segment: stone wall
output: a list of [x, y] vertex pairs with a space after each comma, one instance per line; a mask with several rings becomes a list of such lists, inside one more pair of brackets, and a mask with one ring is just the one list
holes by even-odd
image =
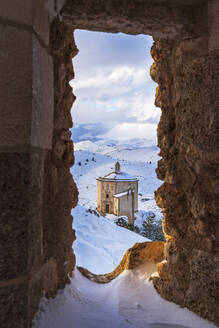
[[163, 226], [167, 241], [165, 248], [165, 260], [158, 266], [159, 276], [154, 278], [154, 284], [159, 293], [168, 300], [173, 301], [194, 311], [200, 315], [219, 324], [219, 279], [217, 272], [219, 251], [218, 247], [219, 231], [218, 211], [219, 197], [218, 167], [219, 155], [218, 133], [219, 123], [218, 109], [219, 103], [219, 51], [218, 47], [209, 50], [209, 35], [207, 30], [200, 29], [201, 35], [194, 38], [181, 41], [156, 39], [150, 53], [155, 61], [151, 68], [151, 76], [159, 84], [156, 94], [155, 104], [162, 108], [162, 114], [158, 129], [158, 143], [162, 159], [158, 162], [157, 176], [165, 182], [156, 192], [156, 201], [163, 210], [164, 215]]
[[116, 187], [115, 194], [119, 194], [120, 193], [126, 191], [130, 188], [134, 190], [134, 211], [137, 211], [138, 209], [138, 181], [134, 181], [130, 182], [126, 181], [128, 182], [120, 182], [116, 184]]
[[77, 190], [70, 174], [70, 167], [73, 163], [73, 148], [69, 130], [72, 125], [70, 110], [74, 97], [68, 83], [73, 75], [71, 58], [78, 52], [72, 40], [72, 29], [65, 27], [56, 21], [52, 24], [51, 32], [52, 38], [50, 43], [50, 29], [52, 21], [65, 1], [57, 1], [49, 6], [43, 1], [27, 1], [22, 4], [2, 1], [0, 5], [0, 45], [1, 49], [0, 60], [0, 94], [1, 112], [0, 135], [0, 195], [1, 212], [0, 229], [0, 328], [32, 327], [32, 319], [37, 310], [40, 299], [44, 294], [49, 297], [54, 297], [58, 289], [63, 288], [68, 281], [68, 275], [73, 272], [75, 261], [72, 249], [72, 243], [75, 238], [72, 228], [71, 208], [77, 203]]
[[[156, 199], [164, 214], [164, 229], [167, 240], [165, 251], [165, 259], [159, 266], [159, 277], [154, 279], [154, 285], [162, 296], [194, 311], [218, 324], [218, 280], [216, 267], [218, 256], [217, 244], [218, 240], [218, 173], [217, 169], [218, 161], [218, 145], [216, 139], [218, 128], [218, 51], [219, 45], [218, 32], [218, 1], [182, 1], [175, 2], [169, 1], [167, 7], [165, 2], [153, 1], [136, 1], [133, 5], [127, 0], [117, 3], [113, 1], [97, 1], [93, 0], [89, 2], [75, 0], [67, 3], [63, 11], [64, 20], [75, 27], [98, 31], [115, 32], [122, 32], [132, 34], [144, 33], [154, 35], [155, 43], [151, 52], [155, 62], [152, 66], [151, 76], [160, 85], [157, 89], [155, 102], [162, 110], [162, 115], [158, 130], [158, 135], [161, 158], [158, 166], [157, 175], [164, 183], [156, 193]], [[156, 21], [151, 17], [160, 17]]]
[[[106, 212], [106, 204], [110, 205], [109, 206], [109, 213], [113, 214], [114, 209], [114, 205], [113, 196], [115, 194], [116, 190], [116, 186], [115, 182], [110, 182], [99, 180], [97, 181], [98, 191], [98, 211], [104, 215]], [[106, 196], [107, 194], [108, 196], [108, 197]]]
[[[128, 218], [128, 223], [130, 224], [134, 224], [134, 192], [131, 192], [131, 190], [128, 194], [121, 196], [116, 199], [116, 197], [114, 197], [114, 209], [116, 205], [118, 209], [118, 216], [127, 216]], [[116, 214], [115, 209], [114, 210], [114, 214]], [[116, 201], [117, 199], [118, 203]]]
[[218, 147], [216, 136], [218, 129], [218, 85], [219, 56], [218, 21], [219, 9], [218, 0], [120, 0], [69, 0], [64, 7], [66, 0], [36, 1], [24, 1], [21, 6], [19, 1], [0, 1], [0, 98], [1, 110], [0, 133], [0, 189], [1, 193], [0, 254], [0, 326], [4, 328], [29, 327], [43, 292], [48, 296], [52, 296], [68, 282], [68, 276], [73, 270], [75, 261], [71, 246], [75, 237], [71, 227], [71, 208], [77, 204], [77, 189], [70, 174], [70, 167], [74, 161], [69, 129], [72, 125], [70, 109], [75, 98], [68, 83], [73, 76], [71, 58], [77, 54], [72, 34], [74, 28], [134, 34], [143, 33], [153, 35], [156, 40], [151, 53], [155, 61], [150, 74], [159, 84], [155, 103], [162, 108], [162, 115], [158, 130], [159, 143], [162, 158], [157, 171], [158, 177], [165, 181], [156, 194], [157, 202], [164, 210], [164, 230], [167, 235], [166, 258], [159, 266], [159, 277], [153, 282], [162, 296], [194, 311], [218, 324], [217, 309], [219, 291], [216, 273], [217, 247], [219, 228], [217, 219], [218, 189], [218, 170], [216, 166]]

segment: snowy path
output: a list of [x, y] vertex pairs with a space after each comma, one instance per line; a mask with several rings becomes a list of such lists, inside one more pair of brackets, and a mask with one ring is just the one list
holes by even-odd
[[148, 265], [147, 267], [126, 271], [117, 278], [108, 284], [101, 285], [91, 282], [85, 278], [76, 270], [70, 285], [66, 286], [55, 299], [46, 300], [42, 300], [39, 313], [35, 321], [34, 328], [113, 328], [212, 328], [216, 327], [213, 324], [199, 317], [187, 309], [183, 309], [173, 303], [167, 302], [158, 295], [151, 282], [147, 280], [148, 275], [154, 270], [154, 266]]

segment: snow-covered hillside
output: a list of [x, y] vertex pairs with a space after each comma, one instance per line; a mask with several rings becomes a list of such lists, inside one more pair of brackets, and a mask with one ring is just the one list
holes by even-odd
[[158, 154], [159, 148], [154, 145], [153, 141], [145, 139], [132, 139], [125, 142], [120, 142], [113, 140], [102, 140], [102, 139], [95, 142], [88, 140], [79, 142], [75, 144], [75, 150], [78, 151], [80, 150], [93, 152], [105, 155], [109, 155], [112, 158], [119, 160], [124, 160], [142, 162], [156, 162], [159, 158]]
[[120, 262], [126, 250], [131, 247], [137, 242], [142, 242], [147, 241], [147, 239], [137, 234], [116, 225], [113, 220], [109, 218], [99, 217], [92, 213], [88, 212], [86, 207], [78, 205], [77, 209], [73, 211], [74, 219], [74, 227], [76, 230], [76, 240], [73, 245], [76, 256], [77, 265], [85, 267], [90, 271], [96, 274], [111, 272]]
[[[76, 230], [76, 240], [73, 246], [77, 261], [77, 265], [85, 267], [94, 273], [104, 273], [112, 271], [119, 263], [126, 250], [132, 246], [136, 242], [142, 242], [148, 239], [128, 230], [118, 226], [114, 222], [115, 217], [108, 214], [105, 218], [94, 214], [97, 206], [97, 178], [113, 170], [115, 161], [119, 159], [121, 164], [121, 169], [127, 173], [137, 177], [139, 180], [139, 216], [137, 212], [136, 225], [140, 226], [145, 214], [152, 211], [159, 220], [162, 215], [154, 200], [154, 191], [159, 187], [160, 183], [155, 174], [156, 162], [158, 149], [150, 144], [148, 140], [144, 141], [133, 141], [128, 144], [117, 144], [114, 142], [97, 142], [85, 141], [75, 144], [75, 164], [71, 171], [79, 190], [79, 205], [71, 211], [74, 218], [73, 228]], [[151, 153], [150, 148], [156, 149], [156, 153]], [[127, 161], [127, 151], [130, 154]], [[144, 154], [145, 161], [141, 158]], [[137, 152], [140, 155], [136, 156]]]
[[[160, 297], [148, 278], [156, 269], [155, 265], [148, 263], [133, 270], [126, 270], [114, 280], [107, 284], [97, 284], [83, 277], [76, 268], [71, 283], [64, 288], [54, 299], [43, 298], [34, 321], [34, 328], [94, 328], [98, 327], [105, 328], [216, 328], [213, 324], [199, 317], [187, 309], [183, 309], [173, 303], [168, 302]], [[72, 212], [74, 219], [73, 226], [76, 230], [77, 239], [73, 245], [76, 256], [77, 264], [86, 268], [95, 273], [104, 273], [112, 271], [120, 261], [125, 251], [137, 241], [146, 241], [147, 239], [135, 233], [115, 225], [113, 216], [101, 217], [96, 211], [97, 187], [96, 178], [110, 171], [113, 167], [116, 158], [116, 148], [105, 153], [104, 145], [100, 151], [97, 144], [90, 143], [81, 143], [74, 148], [78, 149], [75, 153], [76, 164], [71, 170], [79, 189], [79, 205]], [[139, 178], [139, 208], [138, 225], [141, 216], [148, 211], [154, 212], [157, 218], [161, 218], [161, 213], [153, 198], [153, 192], [160, 184], [155, 175], [156, 162], [153, 155], [146, 156], [148, 150], [139, 152], [145, 157], [145, 162], [132, 154], [137, 149], [129, 150], [131, 156], [127, 159], [125, 145], [119, 153], [123, 170]]]

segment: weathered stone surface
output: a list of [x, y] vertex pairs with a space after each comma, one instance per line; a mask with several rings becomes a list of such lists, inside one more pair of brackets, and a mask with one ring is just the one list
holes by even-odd
[[53, 20], [59, 13], [62, 8], [67, 1], [68, 0], [41, 0], [35, 1], [31, 0], [33, 1], [32, 8], [32, 20], [30, 25], [32, 25], [34, 30], [37, 34], [43, 43], [45, 47], [49, 47], [50, 41], [50, 26]]
[[28, 327], [28, 296], [27, 298], [28, 292], [28, 287], [27, 283], [22, 283], [24, 284], [19, 284], [0, 288], [0, 328], [15, 328]]
[[[102, 0], [92, 0], [88, 1], [84, 0], [69, 0], [65, 6], [61, 13], [64, 20], [75, 28], [114, 33], [121, 32], [131, 34], [150, 34], [159, 37], [164, 37], [173, 38], [179, 35], [186, 37], [195, 31], [195, 26], [199, 18], [199, 12], [194, 8], [198, 0], [188, 1], [176, 1], [170, 0], [166, 1], [158, 0], [134, 0], [136, 1], [128, 0], [117, 1], [111, 0], [106, 1]], [[200, 8], [205, 1], [199, 1]]]
[[[73, 145], [69, 128], [72, 127], [72, 120], [70, 112], [72, 104], [75, 99], [69, 84], [74, 75], [72, 64], [72, 59], [78, 52], [73, 40], [73, 29], [63, 24], [59, 20], [55, 20], [53, 24], [51, 36], [51, 50], [53, 55], [54, 65], [54, 125], [51, 156], [48, 160], [46, 186], [50, 187], [47, 192], [45, 188], [45, 200], [44, 210], [47, 214], [44, 226], [44, 251], [48, 259], [53, 256], [57, 261], [58, 288], [63, 288], [68, 280], [68, 274], [71, 274], [75, 264], [75, 258], [72, 249], [72, 244], [75, 239], [75, 234], [72, 225], [71, 209], [77, 204], [78, 196], [77, 188], [70, 173], [70, 167], [74, 164]], [[50, 229], [53, 224], [54, 229]]]
[[[1, 27], [1, 35], [0, 39], [1, 49], [7, 49], [0, 54], [1, 78], [1, 125], [0, 184], [1, 202], [0, 279], [0, 292], [3, 296], [1, 308], [6, 317], [1, 314], [1, 327], [29, 327], [44, 291], [48, 297], [54, 296], [58, 289], [64, 287], [74, 267], [74, 256], [72, 250], [72, 245], [75, 235], [71, 228], [72, 224], [71, 209], [77, 202], [77, 189], [68, 170], [73, 163], [73, 147], [69, 130], [72, 125], [70, 110], [74, 99], [68, 82], [73, 76], [70, 47], [72, 40], [72, 30], [64, 36], [67, 44], [60, 49], [58, 44], [59, 53], [54, 55], [63, 62], [62, 71], [56, 82], [57, 88], [60, 84], [59, 102], [54, 116], [54, 106], [53, 59], [43, 43], [29, 27], [5, 22]], [[61, 156], [56, 153], [57, 144], [61, 150]], [[24, 305], [21, 311], [20, 302]]]
[[54, 3], [56, 1], [52, 0], [46, 0], [48, 1], [43, 0], [39, 0], [37, 1], [33, 1], [33, 5], [32, 3], [33, 8], [32, 10], [33, 12], [31, 25], [32, 25], [34, 30], [46, 46], [49, 46], [50, 30], [50, 18], [51, 14], [54, 18], [55, 16]]
[[[69, 131], [72, 124], [70, 110], [75, 97], [68, 82], [73, 78], [72, 58], [78, 52], [73, 39], [73, 28], [110, 32], [122, 32], [131, 34], [148, 33], [157, 38], [151, 52], [155, 62], [151, 69], [152, 78], [159, 84], [156, 94], [155, 104], [163, 109], [158, 131], [159, 144], [162, 158], [159, 162], [157, 176], [165, 181], [156, 193], [156, 198], [164, 213], [164, 229], [166, 234], [165, 259], [158, 265], [159, 277], [153, 277], [155, 286], [162, 296], [194, 311], [202, 316], [219, 323], [217, 308], [219, 300], [218, 277], [216, 273], [218, 254], [219, 225], [218, 220], [219, 187], [218, 176], [218, 104], [219, 86], [218, 73], [219, 69], [218, 36], [218, 1], [192, 0], [88, 0], [69, 0], [59, 17], [49, 27], [49, 22], [60, 11], [65, 0], [38, 1], [33, 8], [31, 2], [8, 1], [0, 4], [0, 98], [1, 108], [0, 139], [1, 161], [0, 165], [1, 219], [0, 287], [1, 299], [0, 313], [1, 327], [29, 327], [44, 290], [48, 296], [54, 296], [57, 290], [66, 284], [75, 264], [72, 246], [75, 235], [71, 228], [72, 220], [70, 210], [77, 202], [78, 193], [69, 171], [74, 162], [73, 147]], [[54, 91], [49, 85], [52, 81], [52, 64], [54, 71]], [[54, 95], [54, 113], [52, 113], [52, 99]], [[30, 148], [30, 139], [34, 147]], [[36, 84], [41, 78], [41, 85]]]
[[31, 171], [29, 191], [31, 201], [29, 205], [29, 208], [31, 219], [28, 226], [29, 233], [28, 248], [28, 266], [29, 272], [33, 272], [37, 270], [40, 262], [41, 266], [43, 263], [43, 220], [44, 222], [42, 209], [43, 199], [44, 184], [45, 174], [45, 169], [46, 159], [48, 155], [49, 151], [41, 150], [36, 148], [32, 148], [30, 156], [31, 164]]
[[216, 260], [218, 256], [218, 238], [216, 230], [219, 214], [218, 206], [219, 202], [217, 187], [218, 176], [219, 148], [217, 134], [219, 123], [218, 116], [219, 72], [219, 52], [215, 51], [208, 54], [205, 34], [202, 39], [181, 41], [156, 40], [152, 48], [151, 52], [155, 62], [151, 69], [151, 77], [160, 84], [156, 98], [156, 105], [161, 106], [162, 114], [158, 129], [158, 142], [162, 159], [158, 162], [157, 176], [166, 182], [156, 191], [156, 201], [163, 211], [164, 215], [164, 231], [168, 240], [165, 247], [165, 261], [158, 266], [159, 278], [153, 277], [155, 286], [162, 296], [181, 305], [186, 306], [200, 315], [213, 321], [218, 324], [219, 320], [217, 308], [218, 304], [218, 277], [216, 277]]
[[209, 50], [211, 51], [215, 49], [219, 49], [219, 1], [217, 0], [213, 0], [215, 1], [209, 1], [209, 7], [208, 5], [210, 23], [209, 26]]
[[32, 57], [33, 64], [33, 73], [32, 77], [33, 81], [32, 92], [32, 113], [31, 136], [31, 145], [35, 147], [39, 147], [42, 149], [51, 149], [52, 145], [53, 123], [54, 100], [53, 79], [53, 63], [52, 58], [41, 45], [37, 39], [33, 36], [33, 59]]
[[[51, 148], [52, 141], [53, 119], [53, 65], [52, 60], [31, 31], [25, 30], [17, 30], [15, 27], [0, 25], [1, 34], [0, 41], [0, 45], [1, 49], [6, 49], [5, 53], [0, 56], [1, 82], [0, 86], [1, 114], [1, 118], [0, 145], [6, 147], [12, 146], [16, 152], [16, 147], [30, 145], [45, 148]], [[16, 55], [16, 60], [13, 59]]]
[[159, 241], [157, 242], [149, 242], [137, 243], [132, 247], [126, 251], [120, 263], [113, 272], [102, 274], [97, 275], [92, 273], [86, 269], [82, 267], [77, 267], [80, 272], [87, 278], [97, 283], [107, 283], [114, 279], [125, 270], [132, 270], [138, 267], [143, 264], [150, 263], [158, 263], [163, 259], [164, 255], [164, 242]]
[[10, 154], [4, 153], [0, 155], [0, 203], [1, 212], [0, 231], [0, 281], [7, 281], [18, 277], [27, 275], [28, 251], [28, 227], [29, 211], [27, 205], [29, 201], [29, 196], [27, 191], [27, 187], [30, 182], [30, 158], [29, 154]]
[[50, 29], [50, 25], [53, 20], [59, 13], [62, 8], [67, 1], [68, 0], [40, 0], [36, 1], [32, 0], [23, 0], [21, 4], [19, 0], [9, 0], [7, 1], [1, 1], [0, 6], [0, 20], [3, 23], [9, 24], [13, 26], [17, 26], [18, 29], [22, 28], [29, 29], [33, 29], [39, 37], [44, 45], [44, 46], [49, 47]]
[[32, 1], [28, 0], [26, 0], [22, 1], [22, 6], [19, 0], [8, 0], [7, 2], [5, 1], [1, 1], [0, 6], [0, 20], [1, 18], [19, 23], [31, 25], [32, 21], [32, 5], [33, 7]]
[[31, 124], [32, 89], [32, 35], [31, 31], [21, 30], [16, 29], [15, 27], [3, 25], [0, 24], [0, 47], [1, 51], [0, 58], [0, 69], [1, 73], [0, 86], [1, 118], [0, 123], [0, 146], [16, 146], [29, 144]]
[[42, 296], [42, 292], [47, 297], [54, 297], [54, 296], [57, 291], [58, 287], [58, 283], [57, 264], [56, 260], [52, 258], [50, 258], [47, 262], [40, 265], [35, 272], [32, 272], [32, 274], [31, 278], [29, 282], [28, 291], [28, 300], [30, 305], [31, 303], [31, 307], [28, 309], [29, 311], [28, 315], [29, 319], [29, 324], [31, 327], [31, 321], [38, 309], [39, 301]]

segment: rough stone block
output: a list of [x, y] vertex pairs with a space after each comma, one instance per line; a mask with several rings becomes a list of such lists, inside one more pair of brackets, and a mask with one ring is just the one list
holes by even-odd
[[6, 1], [0, 1], [0, 20], [1, 18], [5, 19], [20, 23], [31, 25], [32, 21], [32, 1], [30, 0], [25, 0], [21, 1], [17, 0], [8, 0]]
[[209, 51], [211, 51], [215, 49], [219, 49], [219, 1], [217, 0], [213, 0], [215, 1], [211, 1], [209, 5], [209, 18], [210, 22], [209, 41]]
[[57, 12], [60, 12], [61, 10], [67, 2], [67, 0], [57, 0], [56, 3], [56, 8]]
[[0, 86], [1, 118], [0, 123], [0, 146], [16, 146], [29, 144], [32, 100], [32, 33], [26, 30], [21, 30], [10, 26], [0, 25], [0, 69], [1, 73]]
[[49, 45], [50, 24], [57, 14], [60, 12], [67, 0], [46, 0], [48, 1], [43, 0], [33, 1], [33, 28], [34, 28], [36, 32], [47, 46]]
[[51, 11], [52, 17], [55, 13], [54, 10], [54, 0], [44, 1], [46, 0], [39, 0], [33, 2], [33, 27], [36, 32], [43, 41], [48, 47], [49, 43], [50, 23], [49, 16], [49, 11]]
[[54, 99], [53, 90], [53, 63], [52, 59], [48, 54], [45, 49], [41, 46], [38, 40], [34, 36], [33, 41], [33, 102], [32, 115], [31, 138], [31, 144], [32, 146], [50, 149], [52, 143], [53, 121], [53, 103]]
[[0, 55], [0, 68], [1, 74], [0, 89], [1, 111], [0, 134], [0, 146], [15, 147], [23, 145], [30, 145], [30, 137], [33, 146], [45, 148], [51, 148], [53, 117], [53, 64], [52, 59], [30, 31], [22, 30], [9, 26], [0, 25], [0, 49], [6, 49]]
[[51, 22], [53, 18], [57, 15], [57, 6], [60, 10], [63, 4], [62, 3], [58, 6], [55, 5], [55, 0], [40, 0], [36, 1], [32, 0], [25, 0], [21, 2], [18, 0], [9, 0], [7, 1], [1, 1], [0, 6], [0, 19], [7, 20], [15, 23], [28, 25], [33, 27], [36, 32], [46, 45], [49, 45], [50, 21]]
[[[218, 287], [219, 279], [217, 271], [218, 267], [218, 256], [210, 256], [210, 253], [194, 249], [191, 254], [190, 264], [190, 269], [191, 281], [188, 289], [186, 292], [185, 304], [191, 309], [195, 311], [200, 315], [206, 318], [212, 318], [217, 325], [219, 323], [218, 300]], [[200, 290], [202, 291], [200, 296]]]
[[29, 308], [29, 318], [33, 318], [36, 313], [38, 309], [38, 306], [40, 299], [43, 295], [44, 292], [47, 298], [48, 297], [53, 297], [55, 294], [57, 290], [57, 284], [58, 280], [57, 273], [57, 265], [54, 259], [51, 258], [48, 262], [43, 265], [38, 271], [34, 272], [34, 276], [32, 276], [32, 278], [29, 284], [29, 292], [28, 290], [29, 301], [31, 305], [31, 308]]
[[27, 154], [18, 154], [6, 153], [4, 154], [0, 154], [0, 195], [1, 193], [0, 202], [1, 213], [0, 230], [0, 280], [10, 280], [27, 274], [28, 248], [28, 222], [30, 218], [28, 207], [28, 199], [30, 170], [29, 155]]
[[46, 183], [45, 176], [45, 159], [47, 155], [47, 152], [42, 150], [36, 149], [32, 149], [31, 154], [31, 188], [30, 186], [31, 194], [30, 215], [31, 219], [28, 226], [29, 236], [30, 236], [28, 245], [29, 247], [28, 251], [29, 259], [28, 265], [30, 271], [34, 269], [42, 260], [43, 252], [43, 196], [44, 188]]
[[22, 284], [4, 287], [0, 287], [0, 328], [16, 328], [27, 327], [28, 317], [28, 287], [26, 283]]

